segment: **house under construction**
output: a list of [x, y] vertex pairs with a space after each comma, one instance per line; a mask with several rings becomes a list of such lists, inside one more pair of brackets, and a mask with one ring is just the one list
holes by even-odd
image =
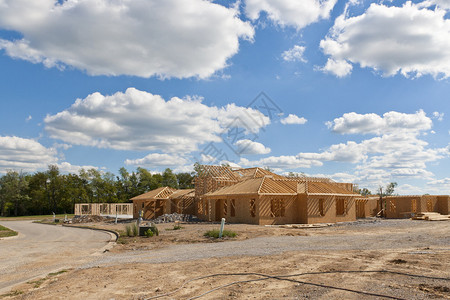
[[364, 197], [354, 192], [352, 183], [339, 183], [326, 178], [298, 177], [285, 177], [261, 168], [234, 169], [228, 166], [221, 166], [201, 165], [194, 182], [196, 189], [186, 190], [177, 190], [167, 187], [162, 187], [131, 199], [133, 203], [133, 215], [136, 219], [142, 210], [144, 219], [153, 219], [163, 214], [169, 213], [192, 214], [205, 221], [219, 221], [224, 218], [231, 223], [243, 223], [264, 225], [330, 223], [349, 221], [376, 215], [383, 209], [387, 218], [400, 218], [421, 212], [437, 212], [447, 215], [450, 208], [450, 196], [395, 196], [383, 197], [380, 202], [379, 197]]

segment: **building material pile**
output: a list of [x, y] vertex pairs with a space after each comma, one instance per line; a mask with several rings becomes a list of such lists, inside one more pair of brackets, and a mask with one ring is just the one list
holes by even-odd
[[159, 224], [164, 223], [170, 223], [178, 221], [181, 222], [201, 222], [201, 220], [196, 217], [192, 215], [184, 214], [173, 213], [171, 214], [166, 214], [162, 215], [151, 221], [153, 223]]
[[98, 222], [102, 222], [109, 218], [105, 218], [101, 216], [95, 215], [84, 215], [80, 216], [74, 216], [72, 220], [73, 225], [74, 224], [85, 223]]
[[424, 212], [422, 213], [418, 213], [411, 219], [415, 220], [419, 220], [436, 221], [450, 221], [450, 215], [441, 215], [440, 213], [432, 212]]

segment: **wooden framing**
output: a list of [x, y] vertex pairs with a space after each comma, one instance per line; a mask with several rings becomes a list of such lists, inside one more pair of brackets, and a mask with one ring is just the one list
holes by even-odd
[[115, 217], [117, 212], [117, 216], [123, 218], [129, 218], [133, 216], [133, 204], [129, 203], [76, 203], [74, 210], [74, 214], [78, 216], [86, 215], [90, 215], [109, 216]]
[[407, 196], [388, 196], [383, 198], [383, 202], [386, 207], [386, 211], [385, 214], [387, 218], [408, 218], [416, 214], [426, 212], [436, 212], [445, 215], [449, 214], [450, 202], [450, 196], [446, 195], [409, 195]]
[[[280, 176], [267, 175], [261, 176], [262, 172], [257, 168], [253, 168], [249, 171], [240, 169], [242, 176], [248, 178], [233, 185], [227, 186], [205, 194], [201, 198], [204, 205], [208, 204], [211, 208], [209, 210], [203, 205], [199, 217], [205, 220], [217, 221], [224, 216], [230, 223], [245, 223], [265, 225], [296, 223], [323, 223], [349, 221], [356, 220], [355, 198], [361, 195], [349, 191], [351, 184], [339, 185], [330, 180], [318, 179], [309, 180], [302, 178], [287, 178]], [[338, 212], [336, 205], [337, 201], [342, 203]], [[229, 216], [226, 212], [230, 211]]]

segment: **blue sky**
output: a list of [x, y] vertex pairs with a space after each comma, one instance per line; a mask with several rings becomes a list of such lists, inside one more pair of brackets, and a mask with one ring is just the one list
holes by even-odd
[[0, 174], [12, 169], [30, 172], [46, 169], [48, 164], [57, 164], [63, 172], [78, 172], [79, 168], [94, 168], [115, 173], [124, 165], [130, 171], [140, 166], [157, 172], [169, 167], [178, 172], [191, 170], [195, 161], [218, 164], [224, 161], [244, 167], [269, 167], [279, 173], [298, 172], [313, 176], [326, 176], [338, 181], [353, 182], [373, 190], [392, 181], [398, 182], [397, 192], [404, 194], [448, 194], [450, 190], [450, 110], [450, 0], [407, 1], [275, 0], [243, 0], [239, 2], [191, 0], [113, 1], [73, 0], [61, 1], [47, 0], [34, 3], [24, 0], [0, 0]]

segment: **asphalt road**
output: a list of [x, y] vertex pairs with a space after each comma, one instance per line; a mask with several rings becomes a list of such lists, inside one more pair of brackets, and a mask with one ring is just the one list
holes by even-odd
[[19, 236], [0, 240], [0, 294], [9, 290], [16, 284], [32, 280], [32, 279], [45, 276], [49, 273], [68, 268], [76, 267], [96, 259], [103, 251], [111, 239], [111, 235], [105, 232], [40, 224], [33, 223], [30, 221], [1, 221], [0, 224], [16, 231], [19, 232]]

